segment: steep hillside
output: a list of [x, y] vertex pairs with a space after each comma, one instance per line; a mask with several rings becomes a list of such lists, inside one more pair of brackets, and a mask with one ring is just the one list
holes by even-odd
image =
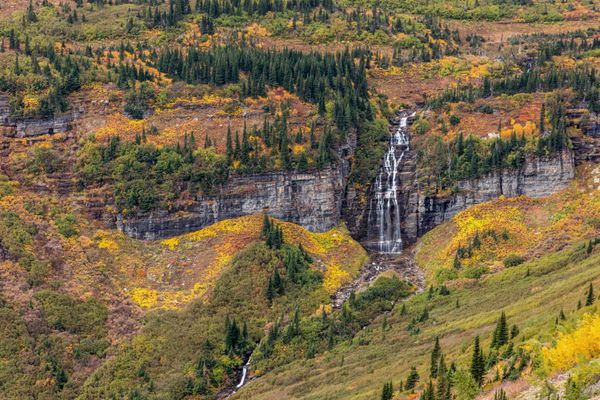
[[[597, 289], [600, 284], [600, 255], [597, 248], [599, 230], [597, 225], [598, 199], [597, 176], [587, 178], [555, 196], [539, 200], [520, 198], [485, 203], [468, 210], [430, 232], [416, 245], [416, 260], [429, 274], [430, 289], [398, 304], [356, 335], [313, 359], [297, 361], [272, 371], [252, 382], [237, 394], [234, 398], [273, 399], [283, 396], [293, 398], [370, 399], [380, 396], [384, 383], [393, 382], [395, 399], [426, 396], [427, 385], [432, 380], [435, 391], [442, 381], [440, 377], [430, 379], [431, 353], [437, 337], [444, 355], [446, 371], [452, 365], [464, 374], [452, 375], [452, 392], [460, 398], [473, 398], [479, 391], [478, 385], [470, 381], [474, 337], [479, 336], [484, 355], [485, 371], [482, 388], [484, 398], [492, 398], [501, 387], [511, 398], [531, 399], [547, 390], [564, 390], [567, 375], [555, 375], [566, 372], [570, 374], [581, 398], [590, 398], [600, 373], [596, 360], [600, 355], [593, 335], [584, 339], [585, 332], [593, 329], [598, 313]], [[507, 341], [492, 348], [494, 331], [503, 311], [507, 317]], [[405, 386], [412, 366], [421, 376], [414, 389]], [[454, 255], [459, 244], [466, 249], [469, 242], [471, 254], [459, 257], [459, 265], [454, 265]], [[473, 236], [479, 232], [480, 247], [472, 246]], [[590, 283], [597, 290], [590, 298]], [[554, 386], [543, 386], [546, 378]]]
[[[171, 374], [183, 374], [183, 363], [194, 363], [201, 336], [213, 341], [215, 354], [228, 354], [221, 346], [225, 320], [230, 316], [250, 331], [229, 361], [221, 363], [220, 378], [208, 384], [211, 392], [230, 385], [237, 375], [237, 368], [243, 361], [245, 351], [261, 338], [265, 324], [298, 306], [302, 316], [330, 303], [329, 296], [339, 287], [354, 277], [366, 259], [366, 252], [341, 228], [318, 234], [311, 233], [295, 225], [273, 220], [273, 224], [281, 229], [285, 246], [271, 249], [261, 243], [262, 214], [225, 221], [196, 232], [163, 241], [141, 242], [87, 220], [81, 209], [56, 197], [28, 191], [3, 176], [1, 183], [0, 214], [1, 304], [4, 317], [1, 330], [2, 393], [9, 398], [27, 398], [40, 395], [49, 398], [74, 398], [84, 393], [96, 393], [102, 385], [93, 383], [95, 378], [124, 356], [127, 346], [150, 346], [150, 336], [169, 332], [183, 334], [182, 326], [172, 330], [173, 319], [212, 328], [208, 330], [194, 328], [190, 333], [194, 341], [189, 354], [178, 353], [178, 361], [155, 377], [156, 370], [148, 366], [148, 376], [156, 381], [157, 391]], [[274, 271], [278, 269], [276, 292], [266, 297]], [[130, 381], [125, 385], [108, 392], [113, 394], [136, 389]], [[167, 358], [168, 350], [154, 350], [153, 354]], [[236, 295], [242, 296], [237, 307], [233, 301]], [[19, 351], [22, 356], [15, 360], [14, 351]], [[173, 338], [165, 338], [172, 344], [178, 341]]]

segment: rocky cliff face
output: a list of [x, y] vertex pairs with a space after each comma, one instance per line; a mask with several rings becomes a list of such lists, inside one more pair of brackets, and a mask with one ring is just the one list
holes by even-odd
[[118, 218], [117, 227], [131, 237], [150, 240], [160, 239], [200, 229], [218, 221], [253, 213], [266, 212], [271, 216], [296, 223], [312, 231], [325, 231], [339, 224], [342, 199], [347, 173], [347, 164], [341, 161], [338, 165], [324, 170], [308, 173], [278, 172], [230, 178], [215, 197], [200, 198], [191, 206], [171, 212], [157, 212], [131, 219]]
[[408, 241], [413, 243], [420, 236], [437, 225], [451, 218], [459, 212], [477, 204], [497, 199], [501, 196], [513, 197], [522, 195], [535, 198], [548, 196], [567, 187], [575, 175], [574, 157], [571, 151], [565, 151], [550, 157], [528, 157], [523, 167], [517, 170], [507, 170], [494, 172], [477, 179], [459, 182], [457, 193], [446, 197], [435, 197], [423, 195], [414, 184], [406, 197], [404, 224], [403, 230]]
[[10, 114], [9, 97], [0, 93], [0, 125], [7, 137], [26, 138], [58, 133], [68, 132], [73, 129], [73, 123], [75, 118], [75, 114], [71, 112], [45, 119], [35, 118], [13, 118]]
[[[567, 150], [550, 157], [529, 156], [521, 169], [497, 171], [476, 179], [457, 182], [457, 193], [442, 197], [425, 194], [420, 188], [417, 180], [416, 159], [413, 153], [406, 154], [403, 163], [399, 166], [397, 187], [402, 239], [405, 245], [415, 242], [421, 235], [465, 209], [474, 205], [496, 199], [501, 196], [510, 197], [522, 195], [534, 198], [547, 196], [566, 187], [575, 175], [575, 159], [572, 151]], [[367, 202], [367, 208], [352, 213], [352, 223], [349, 227], [355, 236], [364, 243], [367, 248], [373, 247], [377, 237], [369, 223], [372, 212]]]

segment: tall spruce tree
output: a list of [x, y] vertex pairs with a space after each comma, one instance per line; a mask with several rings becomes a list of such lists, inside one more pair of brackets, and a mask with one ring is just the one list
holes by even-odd
[[471, 363], [471, 367], [470, 371], [472, 376], [476, 383], [480, 386], [483, 384], [483, 380], [485, 373], [485, 362], [484, 357], [482, 351], [480, 347], [480, 341], [479, 336], [476, 336], [474, 340], [474, 346]]
[[493, 348], [498, 348], [508, 343], [509, 335], [507, 322], [505, 312], [503, 311], [497, 323], [496, 328], [493, 335], [491, 346]]
[[590, 306], [594, 304], [595, 298], [594, 292], [593, 283], [590, 282], [588, 290], [586, 299], [585, 306]]
[[436, 378], [438, 375], [439, 362], [441, 354], [441, 348], [439, 342], [439, 337], [436, 337], [434, 346], [431, 353], [431, 359], [430, 374], [431, 378]]

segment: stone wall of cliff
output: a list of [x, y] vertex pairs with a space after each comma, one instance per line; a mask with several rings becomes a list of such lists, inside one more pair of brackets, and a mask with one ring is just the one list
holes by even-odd
[[155, 212], [129, 219], [118, 218], [117, 227], [129, 236], [140, 239], [152, 240], [164, 238], [200, 229], [218, 221], [254, 213], [265, 212], [274, 217], [299, 224], [312, 231], [326, 231], [337, 225], [340, 219], [341, 205], [345, 184], [346, 170], [345, 163], [340, 163], [324, 170], [307, 173], [279, 172], [231, 177], [215, 197], [199, 197], [191, 206], [169, 212], [165, 211]]
[[527, 158], [523, 167], [519, 169], [497, 171], [476, 179], [459, 182], [457, 193], [444, 197], [427, 196], [420, 192], [417, 185], [413, 185], [406, 197], [403, 231], [408, 242], [412, 242], [429, 230], [451, 218], [459, 212], [477, 204], [497, 199], [501, 196], [512, 197], [523, 195], [533, 198], [545, 197], [566, 188], [575, 175], [575, 166], [573, 153], [567, 150], [550, 157], [541, 157], [531, 156]]

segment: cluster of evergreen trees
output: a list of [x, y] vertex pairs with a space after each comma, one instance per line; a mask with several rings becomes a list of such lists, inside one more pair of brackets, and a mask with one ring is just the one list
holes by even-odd
[[224, 183], [227, 178], [227, 167], [224, 157], [216, 154], [213, 149], [198, 149], [193, 134], [185, 135], [183, 145], [158, 147], [146, 142], [146, 136], [143, 132], [136, 142], [121, 142], [117, 136], [112, 137], [106, 145], [90, 141], [86, 143], [80, 153], [76, 169], [80, 186], [84, 187], [95, 184], [108, 184], [112, 186], [116, 205], [120, 210], [133, 215], [139, 211], [149, 211], [158, 207], [166, 208], [177, 199], [178, 193], [187, 192], [193, 194], [199, 192], [210, 194], [216, 185]]
[[244, 323], [241, 329], [236, 322], [235, 319], [231, 319], [227, 316], [225, 321], [225, 325], [224, 346], [226, 354], [239, 354], [247, 348], [248, 342], [248, 330], [247, 325], [248, 324]]
[[502, 240], [509, 240], [509, 235], [507, 230], [503, 230], [500, 236], [493, 230], [487, 230], [482, 233], [481, 238], [479, 232], [476, 232], [472, 238], [469, 238], [467, 245], [465, 246], [461, 244], [459, 245], [455, 254], [453, 265], [454, 269], [460, 269], [462, 265], [461, 262], [462, 259], [467, 259], [473, 256], [474, 252], [480, 249], [482, 245], [482, 240], [489, 237], [493, 238], [495, 242]]
[[367, 62], [363, 56], [357, 64], [354, 60], [353, 55], [348, 49], [337, 54], [312, 52], [304, 53], [293, 50], [268, 50], [232, 45], [212, 47], [208, 52], [191, 46], [184, 52], [178, 49], [163, 49], [155, 64], [158, 70], [190, 83], [210, 83], [216, 85], [240, 82], [240, 72], [244, 72], [247, 76], [241, 84], [241, 96], [255, 96], [264, 95], [268, 86], [280, 86], [309, 102], [318, 103], [320, 112], [324, 113], [326, 100], [333, 100], [338, 111], [335, 116], [339, 128], [357, 126], [360, 119], [372, 120], [373, 116], [369, 100], [365, 67]]
[[[523, 132], [519, 138], [513, 130], [509, 139], [498, 137], [491, 139], [484, 139], [470, 135], [466, 140], [460, 131], [454, 140], [446, 143], [439, 137], [432, 145], [419, 155], [419, 162], [427, 164], [429, 179], [434, 182], [435, 190], [452, 187], [456, 181], [478, 177], [496, 170], [520, 168], [524, 163], [527, 152], [528, 141]], [[554, 94], [541, 109], [538, 127], [540, 132], [539, 138], [529, 139], [535, 141], [536, 147], [535, 153], [540, 156], [552, 154], [566, 149], [571, 145], [567, 132], [567, 113], [565, 101], [560, 95]], [[546, 119], [550, 120], [550, 125], [547, 129]]]
[[263, 220], [263, 225], [262, 229], [261, 236], [265, 241], [266, 246], [273, 249], [280, 249], [284, 243], [283, 234], [282, 228], [276, 224], [265, 213]]
[[272, 249], [278, 251], [282, 261], [282, 269], [275, 268], [272, 275], [269, 279], [265, 293], [265, 297], [270, 305], [275, 297], [283, 295], [286, 290], [286, 286], [297, 285], [308, 285], [322, 281], [322, 274], [309, 268], [313, 261], [309, 254], [305, 251], [302, 245], [295, 246], [284, 244], [283, 233], [281, 226], [277, 224], [265, 214], [263, 220], [263, 224], [261, 236], [267, 246]]
[[[53, 45], [30, 47], [28, 38], [26, 38], [24, 50], [16, 38], [15, 43], [16, 48], [15, 61], [13, 68], [14, 75], [6, 74], [0, 76], [0, 90], [12, 94], [11, 105], [11, 114], [16, 117], [23, 116], [24, 108], [22, 94], [26, 89], [31, 89], [19, 76], [29, 74], [43, 77], [36, 81], [36, 90], [46, 89], [46, 94], [38, 101], [37, 116], [49, 117], [57, 113], [66, 111], [69, 107], [66, 97], [81, 87], [81, 71], [92, 67], [90, 60], [79, 56], [57, 54]], [[29, 58], [30, 69], [22, 68], [22, 60], [24, 56]], [[41, 57], [47, 58], [48, 63], [41, 67], [39, 61]]]
[[[431, 353], [429, 369], [429, 380], [420, 395], [420, 400], [451, 400], [455, 398], [454, 388], [458, 381], [464, 380], [471, 381], [472, 385], [482, 387], [487, 373], [500, 359], [507, 361], [508, 367], [503, 370], [503, 375], [496, 374], [495, 380], [507, 379], [514, 380], [518, 378], [530, 360], [527, 354], [521, 350], [514, 352], [513, 341], [519, 333], [519, 328], [515, 325], [509, 330], [506, 314], [502, 312], [497, 322], [493, 335], [489, 353], [485, 354], [482, 348], [479, 336], [474, 337], [472, 357], [468, 372], [459, 370], [454, 362], [448, 366], [440, 344], [439, 338], [436, 337]], [[400, 381], [399, 390], [413, 392], [420, 379], [416, 367], [412, 366], [405, 383]], [[393, 391], [391, 382], [386, 382], [382, 391], [381, 399], [393, 399]], [[497, 399], [506, 400], [506, 394], [500, 390], [495, 395]], [[402, 308], [401, 315], [405, 314], [405, 307]]]
[[[391, 310], [395, 302], [400, 298], [408, 295], [410, 287], [407, 283], [395, 278], [380, 278], [366, 290], [358, 294], [352, 294], [344, 304], [341, 310], [328, 313], [324, 308], [320, 315], [307, 317], [301, 320], [294, 315], [291, 326], [285, 330], [281, 330], [281, 320], [274, 323], [267, 336], [253, 354], [253, 361], [272, 368], [282, 362], [280, 356], [291, 357], [289, 361], [301, 357], [312, 358], [318, 353], [334, 347], [336, 343], [352, 337], [384, 310]], [[286, 344], [286, 352], [271, 358], [278, 343]], [[296, 247], [298, 258], [303, 251]]]
[[197, 0], [195, 4], [195, 11], [204, 13], [213, 18], [223, 15], [264, 15], [270, 12], [275, 12], [294, 11], [303, 13], [307, 13], [317, 8], [322, 8], [326, 10], [332, 10], [334, 4], [332, 0]]
[[[287, 110], [280, 115], [277, 115], [272, 123], [265, 118], [261, 128], [254, 126], [249, 130], [244, 123], [241, 139], [238, 131], [234, 136], [228, 127], [226, 142], [226, 158], [229, 166], [236, 165], [236, 170], [243, 173], [254, 172], [262, 172], [273, 169], [279, 166], [286, 170], [295, 169], [302, 172], [306, 171], [311, 167], [322, 169], [331, 163], [334, 159], [333, 147], [335, 142], [332, 130], [329, 126], [325, 126], [320, 138], [316, 139], [316, 124], [312, 125], [309, 134], [309, 146], [298, 154], [293, 154], [291, 147], [295, 144], [299, 145], [307, 143], [302, 129], [298, 129], [295, 135], [288, 131]], [[268, 154], [265, 150], [269, 150]]]

